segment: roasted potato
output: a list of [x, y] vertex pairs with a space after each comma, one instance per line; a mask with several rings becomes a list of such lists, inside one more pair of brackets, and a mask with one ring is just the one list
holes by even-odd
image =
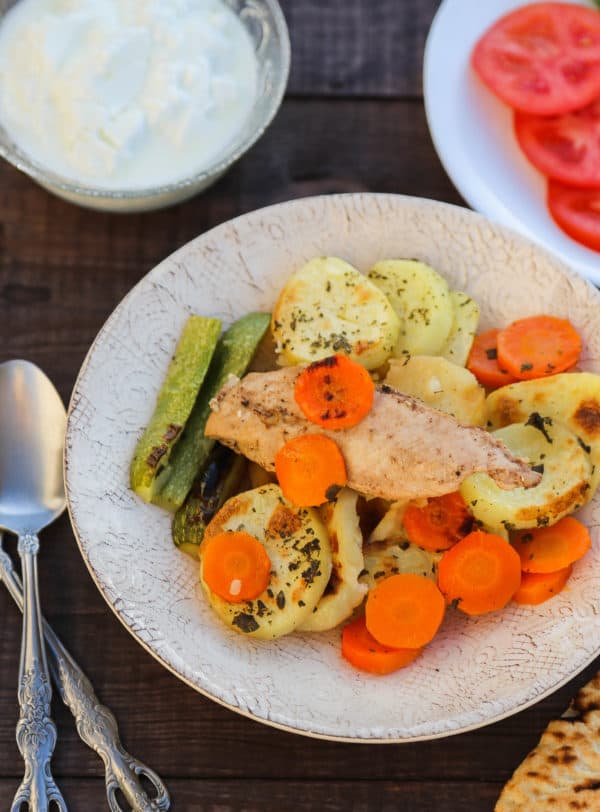
[[529, 528], [553, 524], [565, 515], [574, 511], [589, 500], [591, 492], [590, 484], [591, 466], [588, 453], [583, 449], [575, 434], [563, 424], [555, 420], [534, 415], [527, 423], [512, 424], [493, 432], [493, 436], [503, 441], [515, 455], [528, 459], [542, 474], [539, 484], [527, 489], [520, 487], [503, 491], [487, 474], [479, 473], [467, 477], [460, 486], [460, 491], [474, 517], [493, 532], [502, 528], [506, 530]]
[[447, 340], [453, 323], [454, 313], [450, 292], [446, 281], [434, 269], [422, 262], [404, 259], [402, 260], [385, 260], [377, 263], [368, 271], [368, 276], [386, 295], [399, 318], [401, 323], [399, 336], [394, 351], [396, 357], [418, 354], [427, 355], [437, 355]]
[[[234, 496], [225, 503], [206, 528], [203, 544], [200, 549], [200, 581], [212, 608], [228, 626], [250, 637], [270, 639], [289, 633], [306, 621], [321, 598], [330, 578], [332, 565], [330, 544], [326, 529], [316, 509], [296, 508], [285, 500], [278, 485], [270, 484]], [[239, 603], [228, 602], [212, 592], [202, 576], [202, 550], [214, 535], [223, 532], [240, 530], [249, 533], [263, 544], [272, 563], [268, 587], [256, 599]]]
[[483, 425], [485, 421], [485, 390], [480, 385], [474, 375], [467, 369], [439, 356], [414, 355], [404, 360], [392, 359], [389, 364], [389, 370], [385, 379], [386, 384], [404, 393], [420, 399], [430, 406], [452, 415], [460, 422], [467, 425]]
[[398, 339], [400, 322], [386, 296], [365, 276], [347, 262], [335, 257], [323, 257], [313, 259], [293, 274], [283, 288], [272, 315], [272, 331], [280, 364], [291, 365], [314, 361], [338, 352], [346, 354], [369, 370], [379, 367], [390, 357]]
[[350, 616], [355, 608], [362, 603], [368, 588], [358, 580], [364, 566], [362, 550], [362, 538], [357, 511], [358, 493], [344, 487], [335, 500], [326, 504], [319, 510], [326, 527], [332, 552], [332, 573], [324, 593], [312, 613], [299, 627], [299, 631], [323, 631], [333, 628]]
[[427, 551], [407, 541], [381, 541], [367, 544], [364, 549], [364, 570], [361, 580], [370, 589], [374, 588], [381, 580], [395, 574], [408, 573], [422, 575], [437, 581], [437, 566], [441, 557], [441, 553]]
[[460, 291], [451, 291], [450, 296], [453, 309], [453, 320], [449, 335], [439, 354], [450, 361], [461, 366], [465, 366], [471, 349], [478, 325], [480, 312], [479, 305], [465, 293]]
[[486, 401], [486, 419], [490, 428], [498, 428], [517, 422], [526, 421], [530, 414], [534, 412], [563, 422], [580, 438], [583, 448], [588, 452], [592, 467], [591, 486], [594, 493], [600, 481], [600, 375], [587, 372], [574, 372], [552, 375], [547, 377], [519, 382], [505, 386], [489, 394]]

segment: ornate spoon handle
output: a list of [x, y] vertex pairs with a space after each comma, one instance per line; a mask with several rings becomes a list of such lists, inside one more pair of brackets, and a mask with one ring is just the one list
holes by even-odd
[[50, 764], [57, 737], [56, 727], [50, 716], [51, 689], [43, 639], [37, 575], [37, 553], [40, 544], [35, 534], [24, 534], [19, 537], [18, 548], [22, 563], [25, 588], [23, 594], [23, 630], [20, 662], [18, 695], [20, 715], [16, 730], [17, 743], [25, 763], [25, 775], [16, 793], [11, 810], [18, 812], [24, 803], [35, 812], [46, 812], [51, 802], [55, 803], [62, 812], [67, 812], [66, 804], [52, 776]]
[[[59, 639], [45, 619], [43, 625], [51, 673], [62, 699], [74, 715], [78, 732], [83, 741], [100, 755], [105, 765], [107, 798], [111, 812], [121, 812], [116, 790], [120, 789], [134, 812], [155, 812], [170, 809], [169, 794], [160, 778], [150, 768], [127, 753], [120, 742], [116, 720], [110, 710], [99, 701], [89, 680]], [[0, 547], [0, 576], [19, 608], [23, 609], [23, 596], [20, 580], [14, 570], [9, 556]], [[155, 788], [156, 794], [154, 798], [148, 797], [139, 779], [140, 775], [145, 776]]]

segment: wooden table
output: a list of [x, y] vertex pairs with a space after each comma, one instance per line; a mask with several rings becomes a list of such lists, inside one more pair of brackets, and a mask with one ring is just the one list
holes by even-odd
[[[136, 282], [160, 260], [197, 234], [234, 216], [271, 203], [313, 194], [365, 190], [408, 194], [462, 203], [436, 157], [428, 132], [421, 93], [422, 52], [437, 0], [284, 0], [292, 40], [293, 66], [287, 99], [268, 133], [217, 186], [191, 201], [165, 211], [141, 215], [108, 215], [76, 208], [48, 194], [7, 164], [0, 163], [0, 360], [21, 356], [38, 364], [52, 377], [66, 402], [91, 341], [114, 307]], [[100, 698], [116, 712], [126, 748], [155, 768], [168, 784], [176, 812], [262, 812], [274, 809], [297, 812], [380, 812], [393, 810], [463, 812], [491, 811], [500, 788], [537, 739], [549, 718], [562, 712], [570, 697], [597, 670], [597, 662], [548, 699], [510, 718], [477, 731], [434, 742], [379, 746], [340, 744], [293, 735], [250, 721], [200, 696], [159, 665], [118, 622], [94, 586], [77, 548], [66, 516], [44, 533], [41, 555], [41, 590], [45, 613], [93, 681]], [[7, 809], [23, 771], [14, 738], [20, 619], [5, 591], [0, 589], [0, 809]], [[53, 712], [60, 733], [52, 767], [72, 811], [106, 810], [101, 761], [79, 741], [70, 713], [56, 700]]]

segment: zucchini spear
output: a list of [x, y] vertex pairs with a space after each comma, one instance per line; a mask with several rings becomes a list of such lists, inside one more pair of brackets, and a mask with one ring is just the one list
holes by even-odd
[[270, 314], [260, 313], [250, 313], [237, 321], [224, 333], [217, 343], [208, 374], [180, 438], [176, 445], [160, 478], [159, 488], [152, 496], [153, 503], [172, 512], [181, 507], [198, 473], [202, 470], [215, 443], [214, 439], [205, 437], [204, 430], [210, 411], [210, 402], [231, 375], [241, 376], [245, 373], [270, 323]]
[[190, 315], [184, 326], [158, 396], [153, 416], [137, 444], [130, 468], [130, 483], [133, 490], [145, 501], [152, 501], [158, 486], [159, 476], [164, 469], [190, 415], [213, 356], [221, 328], [221, 320]]
[[183, 552], [197, 559], [199, 558], [199, 550], [207, 525], [226, 500], [238, 490], [245, 468], [246, 460], [218, 443], [211, 453], [208, 462], [194, 482], [184, 503], [175, 514], [172, 525], [172, 536], [174, 544]]

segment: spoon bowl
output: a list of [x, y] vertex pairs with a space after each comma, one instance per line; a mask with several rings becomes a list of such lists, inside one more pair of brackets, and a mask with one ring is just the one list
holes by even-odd
[[17, 744], [25, 762], [25, 776], [16, 793], [11, 810], [17, 812], [24, 804], [36, 812], [46, 812], [52, 803], [66, 812], [66, 805], [51, 774], [50, 763], [57, 736], [56, 727], [50, 716], [51, 689], [43, 639], [37, 573], [38, 532], [56, 518], [66, 508], [62, 465], [66, 424], [66, 411], [58, 393], [44, 373], [32, 363], [20, 359], [0, 364], [0, 527], [17, 534], [23, 574], [23, 627], [18, 692], [20, 715], [16, 731]]

